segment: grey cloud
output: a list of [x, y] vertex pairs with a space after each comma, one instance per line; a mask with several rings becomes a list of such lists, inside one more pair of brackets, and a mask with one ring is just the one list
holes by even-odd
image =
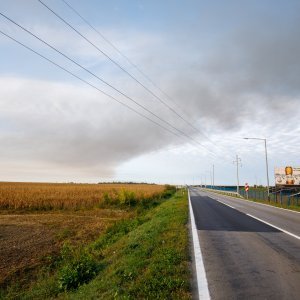
[[[0, 149], [1, 157], [9, 161], [19, 160], [24, 161], [39, 161], [40, 163], [53, 164], [65, 168], [89, 168], [104, 171], [113, 174], [115, 167], [121, 163], [136, 156], [153, 151], [173, 142], [171, 137], [159, 128], [129, 111], [107, 102], [98, 103], [96, 97], [85, 88], [77, 88], [75, 92], [71, 90], [75, 87], [57, 85], [39, 81], [24, 81], [18, 86], [24, 86], [17, 91], [13, 91], [13, 86], [18, 85], [18, 79], [2, 79], [3, 84], [6, 80], [7, 86], [11, 86], [10, 93], [10, 99], [1, 106], [5, 108], [6, 124], [0, 131], [1, 145], [6, 145]], [[28, 106], [18, 106], [19, 97], [26, 92], [29, 100], [27, 102]], [[37, 93], [40, 89], [48, 90], [47, 95]], [[36, 94], [39, 94], [38, 100], [34, 101]], [[0, 109], [0, 117], [4, 111]], [[86, 99], [82, 98], [85, 93]]]
[[[195, 124], [209, 136], [213, 136], [217, 138], [242, 132], [247, 128], [255, 134], [262, 135], [274, 134], [274, 148], [281, 148], [282, 138], [277, 137], [299, 128], [296, 121], [299, 117], [300, 75], [300, 24], [299, 19], [292, 19], [283, 24], [277, 24], [277, 20], [271, 18], [267, 20], [257, 19], [251, 24], [242, 24], [233, 31], [220, 33], [209, 47], [202, 51], [205, 40], [197, 40], [197, 31], [188, 33], [182, 40], [192, 40], [192, 46], [181, 42], [180, 38], [150, 35], [151, 44], [147, 39], [147, 33], [138, 33], [130, 39], [126, 38], [120, 41], [121, 49], [127, 45], [126, 54], [130, 57], [137, 58], [138, 63], [175, 101], [174, 107], [179, 107], [189, 121]], [[117, 166], [138, 156], [170, 146], [185, 143], [144, 120], [80, 86], [30, 80], [25, 83], [22, 79], [2, 78], [1, 83], [12, 88], [1, 88], [1, 99], [8, 99], [0, 109], [0, 119], [8, 121], [0, 129], [1, 155], [2, 159], [9, 161], [30, 161], [61, 168], [80, 169], [84, 172], [113, 174]], [[194, 132], [175, 116], [129, 80], [124, 81], [124, 76], [112, 72], [107, 75], [112, 77], [115, 84], [148, 107], [176, 126], [206, 143], [205, 139]], [[63, 49], [67, 46], [61, 35], [57, 43], [62, 43]], [[86, 57], [94, 61], [94, 56], [87, 52]], [[93, 67], [97, 72], [97, 63], [90, 62]], [[294, 120], [292, 126], [287, 120]], [[101, 67], [99, 73], [105, 73]], [[106, 65], [105, 71], [111, 67]], [[77, 50], [76, 55], [82, 54]]]
[[[264, 19], [256, 19], [250, 24], [242, 24], [233, 31], [223, 33], [214, 43], [209, 52], [191, 55], [191, 59], [186, 59], [178, 63], [181, 72], [169, 82], [168, 89], [177, 103], [183, 107], [188, 115], [192, 116], [196, 121], [198, 117], [203, 121], [211, 122], [225, 130], [232, 130], [237, 129], [252, 121], [262, 121], [261, 112], [265, 114], [263, 121], [274, 122], [274, 118], [278, 120], [283, 120], [285, 115], [299, 115], [298, 109], [300, 93], [300, 33], [300, 19], [296, 18], [282, 21], [268, 17]], [[204, 41], [200, 40], [199, 49]]]

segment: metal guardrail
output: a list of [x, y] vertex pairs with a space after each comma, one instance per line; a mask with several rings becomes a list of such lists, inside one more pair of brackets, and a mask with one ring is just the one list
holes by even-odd
[[231, 191], [219, 190], [206, 188], [202, 188], [203, 190], [207, 190], [208, 191], [217, 193], [222, 194], [224, 194], [233, 195], [237, 197], [244, 198], [242, 195], [236, 192]]
[[292, 195], [290, 195], [290, 197], [294, 197], [295, 196], [300, 195], [300, 192], [299, 192], [297, 193], [296, 193]]

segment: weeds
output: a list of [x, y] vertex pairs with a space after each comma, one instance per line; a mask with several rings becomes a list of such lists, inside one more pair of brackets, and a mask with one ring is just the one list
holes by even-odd
[[104, 265], [98, 262], [91, 254], [86, 251], [81, 251], [78, 253], [72, 253], [69, 257], [64, 263], [63, 267], [60, 269], [58, 283], [60, 291], [64, 291], [73, 289], [77, 289], [79, 286], [88, 282], [96, 276], [104, 267]]

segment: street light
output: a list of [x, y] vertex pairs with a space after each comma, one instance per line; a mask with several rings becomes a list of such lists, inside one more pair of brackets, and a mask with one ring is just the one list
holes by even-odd
[[215, 185], [214, 180], [214, 163], [212, 166], [212, 181], [213, 189]]
[[201, 183], [202, 187], [206, 187], [206, 179], [205, 174], [202, 173], [201, 176]]
[[239, 194], [239, 165], [242, 165], [240, 164], [241, 162], [241, 158], [238, 157], [238, 155], [236, 155], [236, 160], [232, 162], [235, 164], [236, 164], [237, 168], [236, 172], [237, 176], [237, 194]]
[[206, 184], [206, 173], [209, 173], [210, 177], [210, 183], [211, 181], [210, 188], [212, 188], [212, 174], [210, 170], [206, 170], [204, 171], [205, 173], [204, 172], [205, 180], [205, 186]]
[[265, 152], [266, 168], [267, 182], [267, 186], [268, 190], [267, 188], [268, 199], [270, 199], [269, 186], [269, 179], [268, 164], [267, 147], [267, 143], [265, 138], [243, 138], [248, 140], [250, 139], [255, 140], [259, 140], [264, 141], [265, 148]]

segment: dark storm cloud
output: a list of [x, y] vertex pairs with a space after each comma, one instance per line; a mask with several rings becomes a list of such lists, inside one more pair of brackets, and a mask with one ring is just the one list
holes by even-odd
[[[262, 109], [268, 117], [273, 114], [277, 117], [282, 117], [282, 114], [299, 114], [299, 110], [294, 108], [299, 107], [300, 87], [300, 18], [281, 21], [272, 19], [257, 19], [250, 25], [243, 24], [232, 32], [227, 33], [214, 42], [214, 46], [199, 59], [195, 53], [191, 61], [185, 61], [189, 66], [181, 66], [183, 71], [179, 74], [169, 86], [169, 90], [180, 105], [185, 108], [188, 115], [194, 115], [195, 121], [200, 115], [202, 120], [207, 120], [217, 124], [225, 130], [241, 127], [246, 123], [259, 117], [258, 110]], [[270, 117], [269, 122], [275, 121]], [[201, 52], [201, 45], [198, 46]]]

